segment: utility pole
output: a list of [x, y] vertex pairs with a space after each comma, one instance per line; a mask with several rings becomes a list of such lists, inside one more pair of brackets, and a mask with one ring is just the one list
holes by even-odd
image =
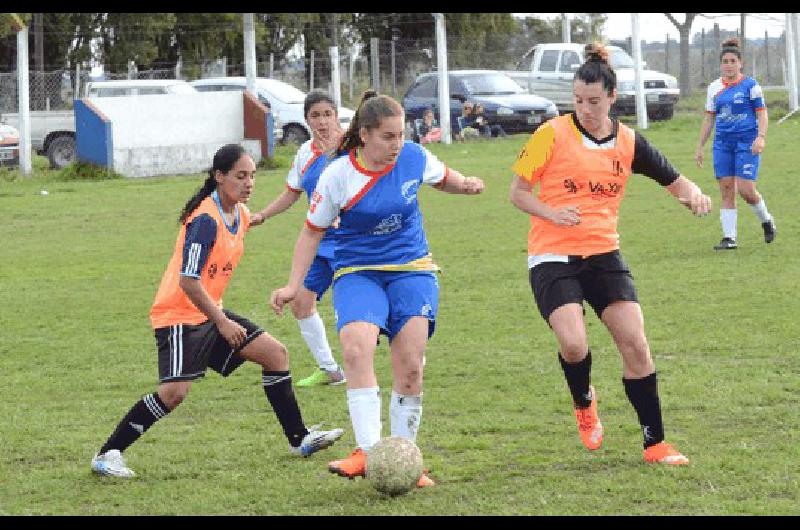
[[571, 43], [571, 33], [570, 20], [567, 15], [567, 13], [562, 13], [562, 42], [567, 43]]
[[341, 98], [340, 63], [338, 43], [337, 13], [330, 13], [331, 23], [332, 41], [333, 45], [330, 47], [331, 71], [331, 95], [336, 104], [337, 108], [341, 106]]
[[795, 44], [795, 39], [794, 30], [791, 13], [786, 13], [785, 18], [785, 46], [787, 57], [788, 82], [789, 96], [789, 103], [790, 111], [795, 112], [798, 108], [798, 86], [797, 63]]
[[[743, 60], [746, 56], [745, 50], [746, 44], [746, 13], [740, 13], [740, 49]], [[754, 75], [753, 71], [750, 73]]]
[[648, 124], [645, 97], [643, 85], [641, 41], [639, 29], [639, 13], [631, 13], [632, 35], [632, 47], [634, 63], [635, 83], [635, 100], [637, 120], [638, 127], [642, 129], [648, 129]]
[[28, 29], [16, 13], [10, 13], [12, 27], [17, 33], [17, 60], [19, 111], [20, 125], [19, 129], [20, 135], [20, 169], [24, 175], [30, 175], [32, 171], [32, 160], [30, 114], [29, 87], [29, 76]]
[[449, 80], [448, 74], [447, 57], [446, 31], [444, 13], [433, 13], [436, 29], [438, 83], [439, 97], [438, 96], [439, 109], [439, 122], [441, 126], [442, 134], [441, 142], [447, 144], [452, 144]]
[[254, 96], [256, 96], [255, 84], [256, 74], [255, 30], [254, 17], [254, 13], [244, 13], [244, 55], [245, 63], [246, 85], [247, 90]]

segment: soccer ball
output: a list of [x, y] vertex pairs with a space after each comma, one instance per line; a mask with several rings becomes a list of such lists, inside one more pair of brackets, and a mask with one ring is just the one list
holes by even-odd
[[421, 452], [414, 442], [405, 438], [392, 436], [383, 438], [367, 452], [366, 477], [377, 491], [392, 496], [404, 494], [414, 488], [423, 472], [423, 460]]

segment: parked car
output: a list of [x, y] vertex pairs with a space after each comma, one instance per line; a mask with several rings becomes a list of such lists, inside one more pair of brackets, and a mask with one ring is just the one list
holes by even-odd
[[[532, 132], [547, 120], [558, 115], [557, 108], [553, 102], [537, 95], [529, 94], [509, 77], [501, 72], [490, 70], [454, 70], [449, 72], [450, 107], [451, 123], [455, 133], [460, 132], [457, 128], [458, 118], [462, 112], [462, 106], [465, 101], [482, 104], [489, 122], [500, 124], [507, 133]], [[421, 118], [426, 108], [432, 108], [436, 117], [440, 116], [438, 90], [438, 72], [431, 72], [420, 75], [406, 92], [402, 101], [407, 121], [412, 122], [416, 119]]]
[[[49, 159], [51, 168], [59, 169], [71, 163], [75, 158], [75, 125], [74, 114], [72, 110], [63, 110], [59, 111], [30, 111], [30, 134], [32, 151], [45, 156]], [[18, 113], [3, 113], [0, 117], [0, 122], [19, 130], [20, 124], [20, 118]]]
[[88, 97], [103, 97], [136, 96], [167, 94], [193, 94], [198, 92], [187, 82], [182, 80], [172, 79], [161, 79], [159, 80], [122, 80], [100, 81], [91, 81], [86, 84], [84, 95]]
[[[533, 47], [525, 54], [520, 62], [522, 70], [505, 72], [524, 88], [530, 92], [544, 96], [555, 102], [561, 112], [570, 112], [574, 110], [572, 81], [576, 70], [584, 61], [584, 45], [576, 43], [543, 43]], [[644, 88], [648, 117], [655, 120], [659, 119], [666, 120], [672, 118], [679, 95], [677, 80], [674, 76], [651, 70], [642, 70]], [[617, 46], [605, 46], [609, 53], [609, 60], [617, 75], [617, 100], [611, 110], [617, 114], [624, 115], [635, 115], [635, 76], [633, 60], [625, 50]]]
[[[311, 131], [305, 120], [303, 107], [306, 94], [292, 85], [279, 80], [259, 77], [256, 81], [256, 94], [260, 101], [271, 108], [274, 115], [282, 124], [283, 130], [282, 139], [284, 143], [292, 142], [301, 144], [311, 138]], [[190, 82], [193, 87], [200, 91], [244, 90], [247, 82], [246, 77], [221, 77], [202, 79]], [[347, 129], [355, 113], [351, 109], [344, 107], [339, 107], [338, 112], [342, 129]]]
[[9, 125], [0, 123], [0, 167], [5, 165], [12, 166], [19, 165], [19, 143], [20, 137], [19, 132], [16, 128]]

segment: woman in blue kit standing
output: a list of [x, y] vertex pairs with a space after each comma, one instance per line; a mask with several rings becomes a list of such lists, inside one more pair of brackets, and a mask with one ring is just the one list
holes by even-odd
[[765, 147], [768, 122], [768, 117], [762, 89], [755, 79], [743, 75], [741, 51], [738, 38], [732, 38], [723, 42], [720, 57], [722, 76], [708, 86], [705, 115], [695, 156], [698, 166], [703, 167], [703, 147], [715, 125], [716, 132], [713, 144], [713, 163], [721, 194], [720, 215], [723, 237], [714, 250], [732, 250], [737, 248], [737, 217], [736, 198], [737, 191], [749, 205], [761, 223], [766, 243], [771, 243], [776, 235], [775, 223], [762, 196], [755, 188], [762, 153]]

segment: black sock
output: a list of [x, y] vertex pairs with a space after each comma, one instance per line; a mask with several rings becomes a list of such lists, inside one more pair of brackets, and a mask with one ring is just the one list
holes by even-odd
[[117, 449], [122, 452], [133, 443], [158, 420], [166, 416], [170, 411], [156, 393], [145, 396], [132, 407], [100, 450], [99, 455], [111, 449]]
[[664, 440], [664, 432], [660, 404], [657, 387], [657, 378], [655, 372], [646, 377], [638, 379], [623, 379], [626, 395], [636, 411], [643, 432], [645, 449]]
[[298, 447], [301, 443], [302, 439], [308, 432], [303, 421], [291, 384], [290, 371], [262, 371], [262, 382], [265, 393], [278, 419], [291, 446]]
[[591, 405], [592, 397], [589, 389], [591, 378], [591, 350], [589, 349], [585, 358], [581, 361], [577, 363], [569, 363], [562, 357], [560, 352], [557, 353], [568, 385], [573, 398], [574, 403], [577, 408], [585, 408]]

